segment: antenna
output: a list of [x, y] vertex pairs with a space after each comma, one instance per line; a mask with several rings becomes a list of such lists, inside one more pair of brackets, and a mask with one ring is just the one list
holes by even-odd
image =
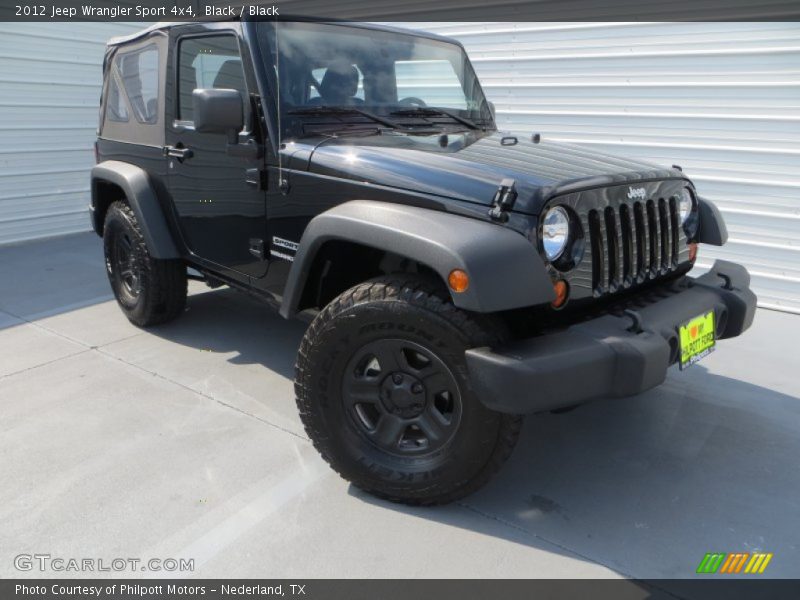
[[276, 105], [277, 109], [277, 140], [278, 178], [279, 188], [284, 194], [288, 189], [288, 185], [283, 175], [282, 160], [282, 125], [281, 121], [282, 105], [281, 90], [280, 81], [281, 77], [280, 72], [280, 60], [279, 31], [278, 20], [276, 17], [275, 22], [275, 51], [276, 71], [277, 93]]

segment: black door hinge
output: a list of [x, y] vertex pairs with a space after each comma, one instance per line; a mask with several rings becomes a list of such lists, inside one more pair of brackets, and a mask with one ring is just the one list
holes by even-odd
[[260, 168], [252, 168], [246, 170], [246, 183], [251, 186], [263, 191], [267, 189], [267, 171]]
[[264, 248], [265, 248], [263, 239], [251, 238], [249, 241], [249, 250], [250, 254], [259, 259], [264, 261]]
[[492, 202], [492, 206], [488, 214], [492, 220], [503, 222], [508, 221], [508, 216], [507, 212], [513, 208], [517, 197], [517, 193], [515, 189], [515, 180], [511, 179], [503, 179], [494, 196]]

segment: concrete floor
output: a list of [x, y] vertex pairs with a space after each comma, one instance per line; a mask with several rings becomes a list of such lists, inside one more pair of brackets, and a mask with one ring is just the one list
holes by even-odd
[[686, 373], [672, 372], [664, 386], [635, 398], [595, 402], [569, 414], [528, 417], [519, 445], [505, 469], [486, 489], [456, 505], [432, 509], [409, 509], [378, 501], [355, 490], [327, 469], [308, 442], [296, 414], [291, 380], [294, 355], [305, 325], [284, 320], [234, 292], [193, 285], [187, 313], [174, 323], [144, 332], [130, 325], [113, 302], [104, 272], [100, 241], [90, 233], [0, 249], [0, 577], [21, 576], [11, 562], [18, 553], [46, 553], [62, 557], [195, 558], [195, 577], [584, 577], [691, 578], [705, 552], [774, 552], [766, 577], [800, 577], [800, 385], [795, 340], [800, 339], [800, 317], [759, 310], [754, 328], [743, 337], [720, 344], [717, 352]]

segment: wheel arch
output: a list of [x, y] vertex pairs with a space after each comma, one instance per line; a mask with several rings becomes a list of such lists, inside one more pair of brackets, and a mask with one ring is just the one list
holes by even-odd
[[156, 259], [172, 259], [182, 257], [171, 233], [164, 214], [146, 171], [134, 165], [119, 161], [110, 160], [99, 163], [91, 170], [91, 211], [92, 225], [95, 232], [102, 237], [105, 215], [111, 203], [117, 200], [123, 200], [127, 202], [136, 217], [149, 252]]
[[418, 275], [437, 285], [445, 294], [449, 293], [444, 282], [430, 266], [400, 255], [390, 250], [366, 245], [362, 242], [350, 239], [332, 238], [322, 242], [312, 257], [305, 284], [299, 292], [299, 300], [296, 307], [298, 312], [308, 308], [321, 308], [341, 293], [360, 283], [381, 276], [401, 273]]
[[[497, 224], [424, 208], [375, 201], [353, 200], [337, 206], [313, 218], [303, 235], [286, 284], [280, 310], [282, 316], [290, 318], [309, 306], [309, 289], [320, 268], [320, 260], [331, 247], [368, 248], [367, 257], [354, 255], [355, 273], [363, 266], [358, 260], [374, 261], [376, 256], [393, 256], [413, 262], [420, 271], [436, 276], [449, 292], [455, 306], [475, 312], [488, 313], [545, 303], [553, 299], [552, 285], [541, 258], [533, 245], [520, 234]], [[454, 293], [445, 284], [452, 269], [462, 269], [470, 276], [470, 285], [464, 293]], [[368, 268], [366, 272], [373, 276], [381, 273]]]

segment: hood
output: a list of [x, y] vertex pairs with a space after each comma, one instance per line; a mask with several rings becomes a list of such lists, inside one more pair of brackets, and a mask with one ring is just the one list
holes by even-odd
[[[406, 135], [391, 133], [367, 136], [347, 136], [304, 141], [289, 145], [286, 150], [293, 155], [295, 165], [321, 175], [347, 179], [480, 204], [490, 205], [496, 190], [503, 179], [514, 179], [518, 196], [514, 211], [537, 215], [547, 200], [555, 195], [587, 188], [670, 178], [685, 178], [677, 169], [664, 169], [652, 164], [599, 153], [593, 150], [574, 145], [543, 141], [536, 143], [518, 136], [516, 145], [504, 145], [501, 140], [510, 135], [497, 132], [467, 132], [446, 135]], [[300, 156], [308, 162], [302, 167], [295, 163]]]

